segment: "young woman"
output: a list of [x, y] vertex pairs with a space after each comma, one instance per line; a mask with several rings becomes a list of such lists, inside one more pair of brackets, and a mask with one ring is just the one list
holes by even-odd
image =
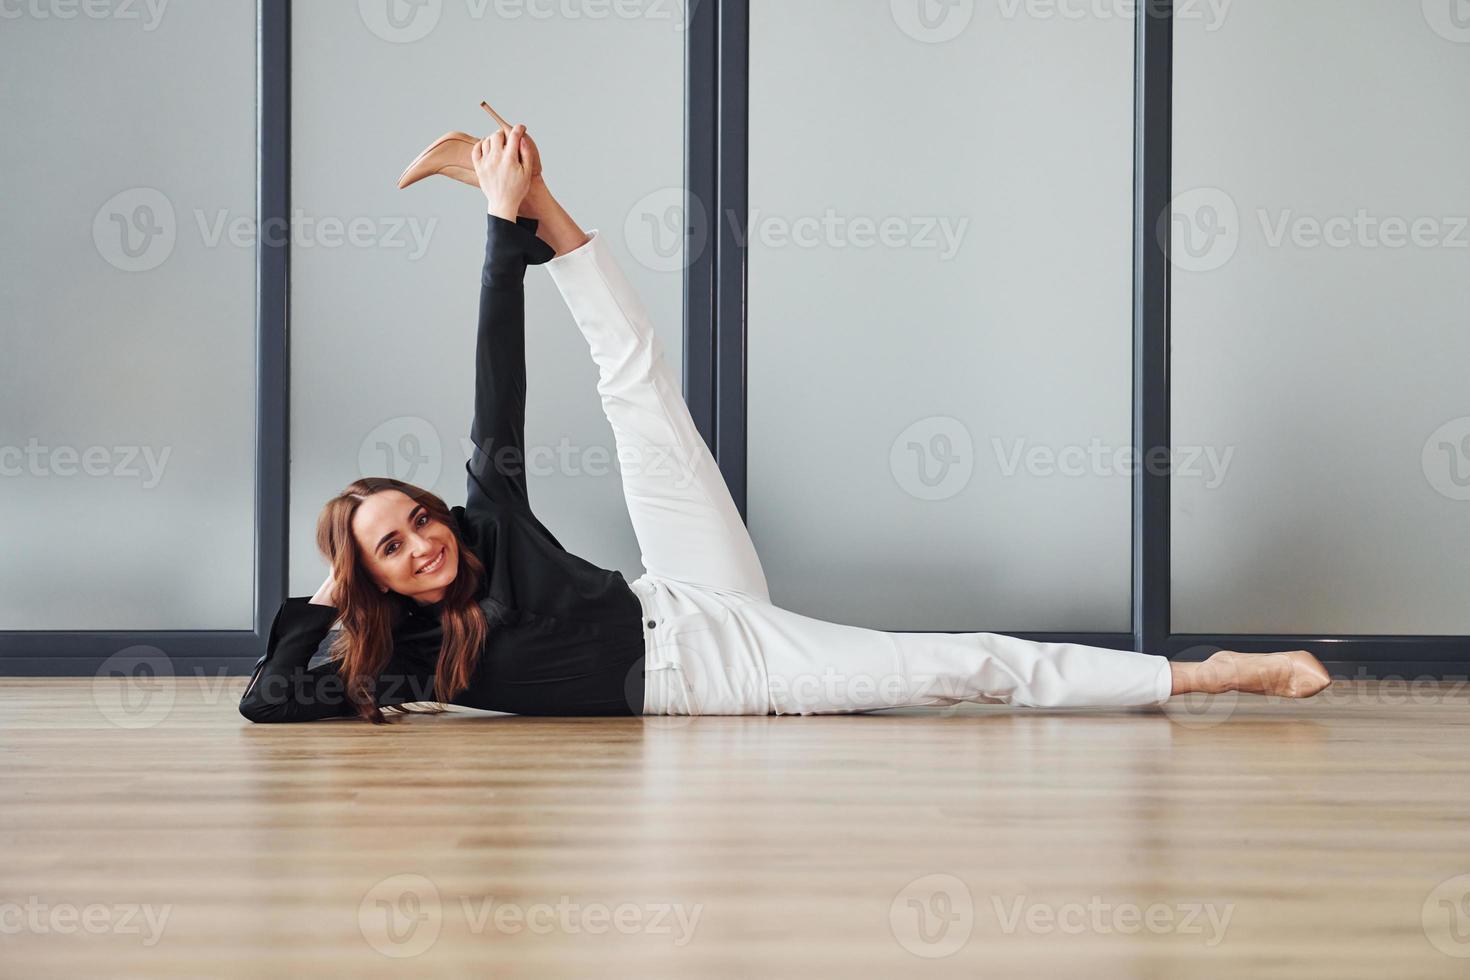
[[[536, 715], [719, 714], [812, 714], [977, 701], [1039, 706], [1156, 705], [1181, 692], [1242, 692], [1308, 698], [1329, 684], [1327, 672], [1310, 653], [1244, 654], [1221, 650], [1202, 664], [1172, 663], [1163, 657], [1070, 644], [1039, 643], [997, 634], [890, 633], [823, 622], [773, 606], [755, 549], [711, 455], [695, 427], [642, 305], [598, 232], [581, 230], [547, 190], [534, 141], [518, 126], [500, 130], [470, 147], [472, 170], [435, 169], [480, 186], [487, 201], [487, 243], [481, 283], [471, 457], [465, 507], [450, 507], [428, 490], [383, 477], [357, 480], [324, 506], [316, 540], [332, 571], [316, 595], [283, 602], [239, 710], [253, 722], [285, 722], [349, 716], [384, 722], [383, 707], [428, 701]], [[592, 351], [604, 410], [616, 437], [625, 498], [647, 573], [632, 582], [569, 553], [532, 512], [524, 470], [524, 276], [528, 265], [546, 265]], [[329, 662], [308, 668], [312, 655], [338, 620], [342, 628]]]

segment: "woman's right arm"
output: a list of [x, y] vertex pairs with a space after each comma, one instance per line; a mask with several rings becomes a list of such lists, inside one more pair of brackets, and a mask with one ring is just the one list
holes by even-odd
[[251, 681], [240, 701], [239, 710], [245, 718], [256, 723], [299, 722], [355, 715], [356, 710], [347, 697], [335, 662], [329, 662], [310, 669], [307, 665], [338, 617], [333, 578], [329, 576], [313, 597], [288, 597], [278, 610], [269, 635], [266, 653], [257, 664]]

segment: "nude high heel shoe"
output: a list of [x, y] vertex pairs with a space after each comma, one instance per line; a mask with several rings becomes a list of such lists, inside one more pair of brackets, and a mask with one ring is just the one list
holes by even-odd
[[472, 164], [471, 152], [478, 139], [462, 132], [452, 131], [442, 136], [417, 156], [402, 173], [397, 182], [397, 188], [403, 189], [429, 176], [441, 174], [471, 186], [479, 187], [478, 178]]
[[[403, 172], [398, 180], [397, 187], [403, 189], [429, 176], [441, 174], [471, 186], [479, 187], [478, 179], [473, 166], [471, 151], [478, 138], [459, 131], [452, 131], [443, 135], [415, 158]], [[512, 127], [483, 100], [479, 105], [495, 119], [500, 127], [508, 132]]]
[[1324, 665], [1311, 652], [1299, 650], [1290, 652], [1256, 654], [1231, 651], [1218, 651], [1203, 663], [1218, 667], [1229, 682], [1226, 688], [1243, 692], [1292, 699], [1309, 698], [1319, 693], [1333, 682]]

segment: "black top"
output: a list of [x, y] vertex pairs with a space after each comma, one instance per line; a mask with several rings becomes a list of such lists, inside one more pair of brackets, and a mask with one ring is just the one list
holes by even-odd
[[[524, 275], [527, 266], [550, 261], [554, 251], [534, 234], [538, 222], [523, 217], [514, 222], [489, 214], [476, 351], [475, 407], [466, 506], [451, 508], [461, 543], [479, 556], [487, 571], [479, 596], [491, 628], [470, 685], [451, 703], [490, 710], [543, 715], [640, 715], [643, 705], [642, 661], [645, 645], [640, 603], [620, 572], [602, 569], [566, 551], [530, 509], [524, 469], [525, 362], [524, 351]], [[338, 616], [337, 607], [311, 604], [308, 597], [292, 597], [281, 604], [270, 631], [267, 649], [240, 704], [241, 714], [255, 722], [287, 722], [355, 715], [334, 661], [307, 667]], [[433, 679], [442, 637], [438, 604], [423, 605], [398, 594], [391, 658], [376, 682], [376, 700], [380, 706], [435, 699]]]

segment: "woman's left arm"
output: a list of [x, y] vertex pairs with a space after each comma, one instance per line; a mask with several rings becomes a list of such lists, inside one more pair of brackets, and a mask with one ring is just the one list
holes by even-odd
[[240, 714], [255, 723], [302, 722], [355, 715], [356, 710], [346, 693], [336, 662], [329, 662], [310, 669], [307, 665], [338, 617], [338, 608], [320, 603], [316, 596], [287, 598], [278, 609], [268, 637], [266, 651], [257, 664], [239, 705]]
[[554, 255], [552, 248], [536, 236], [537, 220], [521, 216], [514, 221], [487, 212], [487, 241], [482, 275], [475, 362], [476, 371], [474, 413], [471, 425], [472, 455], [468, 463], [467, 510], [484, 509], [497, 505], [530, 510], [525, 470], [525, 442], [524, 435], [526, 392], [524, 275], [528, 266], [548, 262]]

